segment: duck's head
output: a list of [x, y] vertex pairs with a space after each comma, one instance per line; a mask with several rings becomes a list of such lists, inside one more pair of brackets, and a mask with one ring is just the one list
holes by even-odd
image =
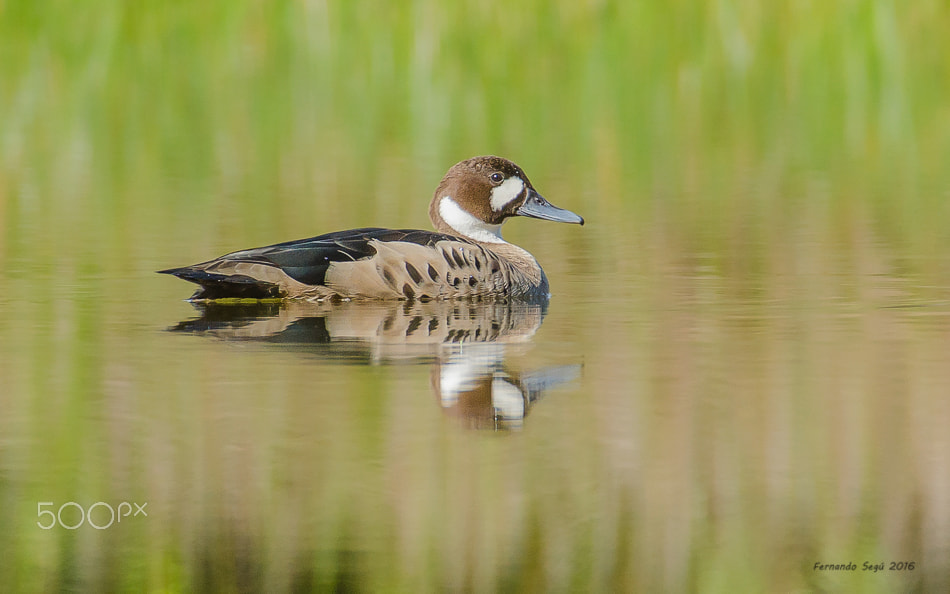
[[501, 227], [505, 220], [514, 216], [524, 216], [558, 222], [584, 224], [583, 218], [570, 211], [553, 206], [535, 190], [521, 168], [509, 160], [494, 156], [479, 156], [460, 162], [450, 168], [437, 188], [429, 210], [430, 218], [438, 231], [469, 238], [480, 242], [495, 243], [502, 242]]

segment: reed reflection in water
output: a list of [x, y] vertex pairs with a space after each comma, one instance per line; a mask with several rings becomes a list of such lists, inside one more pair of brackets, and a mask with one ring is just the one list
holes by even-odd
[[[345, 585], [368, 591], [495, 590], [570, 587], [591, 591], [945, 591], [950, 546], [947, 460], [950, 312], [942, 285], [901, 271], [888, 243], [865, 242], [828, 260], [827, 250], [799, 251], [797, 261], [776, 255], [762, 276], [719, 273], [715, 260], [684, 256], [647, 237], [644, 253], [668, 255], [645, 261], [643, 272], [617, 277], [559, 271], [548, 315], [536, 304], [262, 304], [194, 309], [180, 301], [182, 285], [148, 271], [126, 280], [82, 278], [74, 291], [43, 293], [56, 320], [45, 324], [32, 303], [8, 299], [1, 310], [5, 415], [1, 417], [5, 496], [17, 504], [0, 511], [14, 531], [0, 534], [25, 554], [5, 559], [10, 590], [148, 590], [331, 589]], [[78, 501], [87, 507], [98, 500], [148, 502], [149, 518], [114, 530], [45, 531], [36, 527], [37, 501]], [[813, 564], [840, 562], [916, 561], [916, 571], [883, 575], [818, 573]], [[518, 426], [515, 386], [528, 414], [521, 431], [472, 431], [455, 426]], [[576, 381], [558, 383], [576, 372], [577, 356], [585, 366]], [[158, 297], [136, 293], [136, 286], [167, 292]]]

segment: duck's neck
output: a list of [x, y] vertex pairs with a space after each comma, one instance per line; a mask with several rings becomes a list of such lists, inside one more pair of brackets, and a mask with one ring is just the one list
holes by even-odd
[[491, 244], [502, 244], [506, 243], [501, 235], [501, 224], [495, 225], [487, 223], [476, 217], [464, 209], [450, 196], [437, 197], [430, 204], [429, 214], [431, 221], [437, 230], [444, 233], [460, 236], [477, 242]]

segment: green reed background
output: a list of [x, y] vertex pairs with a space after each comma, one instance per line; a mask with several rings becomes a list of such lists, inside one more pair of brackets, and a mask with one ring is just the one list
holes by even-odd
[[[158, 242], [177, 226], [183, 234], [311, 230], [384, 215], [421, 226], [419, 203], [450, 163], [476, 153], [496, 152], [517, 159], [536, 179], [555, 180], [569, 192], [558, 199], [605, 222], [670, 216], [687, 241], [702, 244], [739, 233], [768, 238], [798, 218], [821, 219], [841, 234], [859, 218], [892, 238], [925, 250], [946, 245], [946, 176], [943, 157], [950, 150], [949, 69], [945, 48], [948, 8], [941, 2], [663, 2], [475, 2], [467, 3], [277, 2], [49, 2], [4, 2], [0, 19], [1, 188], [6, 244], [32, 240], [56, 250], [58, 237], [106, 246]], [[306, 202], [279, 199], [289, 193], [309, 196]], [[24, 237], [30, 221], [45, 220]]]
[[[944, 335], [886, 311], [855, 321], [894, 292], [911, 301], [933, 299], [946, 275], [950, 137], [950, 7], [944, 2], [607, 2], [550, 1], [410, 2], [88, 2], [0, 0], [0, 249], [4, 395], [0, 417], [3, 499], [0, 572], [12, 587], [189, 590], [202, 586], [331, 587], [356, 570], [364, 587], [411, 590], [443, 587], [502, 588], [769, 590], [828, 587], [830, 578], [803, 572], [801, 559], [900, 552], [942, 551], [937, 522], [903, 521], [918, 501], [927, 511], [941, 507], [941, 486], [913, 467], [888, 478], [868, 469], [927, 458], [944, 428], [945, 407], [925, 418], [881, 396], [855, 426], [846, 421], [879, 378], [871, 371], [901, 364], [913, 403], [927, 410], [947, 384]], [[209, 353], [150, 331], [186, 314], [184, 287], [150, 272], [244, 247], [363, 225], [426, 227], [425, 205], [444, 170], [459, 159], [486, 153], [502, 154], [521, 164], [550, 201], [583, 214], [589, 223], [580, 234], [516, 224], [506, 233], [538, 252], [557, 292], [582, 304], [594, 292], [605, 309], [630, 307], [659, 334], [578, 311], [584, 326], [551, 319], [542, 330], [587, 346], [593, 393], [617, 397], [563, 402], [575, 420], [596, 412], [589, 428], [562, 427], [565, 440], [545, 439], [512, 458], [504, 440], [430, 430], [439, 413], [427, 398], [391, 405], [379, 387], [416, 389], [405, 371], [306, 371], [287, 378], [279, 361], [257, 353]], [[129, 497], [129, 484], [145, 494], [157, 516], [179, 521], [140, 523], [124, 533], [42, 533], [33, 526], [36, 500]], [[685, 397], [746, 362], [751, 369], [740, 415]], [[781, 470], [798, 471], [831, 491], [793, 491], [785, 508], [771, 508], [769, 496], [787, 492]], [[843, 375], [850, 380], [830, 419], [814, 420]], [[328, 412], [306, 396], [320, 390], [354, 395]], [[655, 459], [644, 461], [624, 446], [632, 424]], [[713, 518], [693, 525], [688, 516], [668, 525], [644, 509]], [[797, 318], [768, 317], [783, 298], [801, 308]], [[803, 534], [798, 548], [773, 545], [768, 533]], [[911, 290], [886, 275], [909, 271], [924, 278]], [[735, 303], [752, 303], [763, 318], [753, 322], [736, 315]], [[698, 326], [713, 341], [683, 344], [676, 339]], [[779, 430], [817, 425], [815, 443]], [[637, 424], [651, 407], [663, 413], [659, 428]], [[660, 274], [696, 265], [708, 278]], [[693, 376], [705, 354], [717, 363], [707, 376]], [[360, 487], [356, 496], [331, 478], [342, 474]], [[255, 400], [276, 385], [280, 406]], [[478, 510], [469, 524], [453, 511], [456, 505]], [[890, 418], [911, 419], [916, 432], [887, 424]], [[871, 334], [890, 342], [853, 349]], [[647, 395], [631, 404], [621, 396], [633, 388]], [[883, 275], [878, 285], [864, 285], [862, 275]], [[406, 476], [424, 495], [406, 495]], [[833, 308], [844, 295], [860, 305]], [[885, 592], [893, 582], [863, 582]], [[382, 505], [373, 496], [398, 494]]]

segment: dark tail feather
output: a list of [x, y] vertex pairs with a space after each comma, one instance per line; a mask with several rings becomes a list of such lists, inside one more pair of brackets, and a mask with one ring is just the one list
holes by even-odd
[[201, 286], [190, 299], [192, 300], [205, 299], [241, 298], [250, 299], [280, 298], [281, 296], [278, 285], [261, 281], [244, 275], [226, 275], [188, 267], [162, 270], [157, 273], [170, 274]]

